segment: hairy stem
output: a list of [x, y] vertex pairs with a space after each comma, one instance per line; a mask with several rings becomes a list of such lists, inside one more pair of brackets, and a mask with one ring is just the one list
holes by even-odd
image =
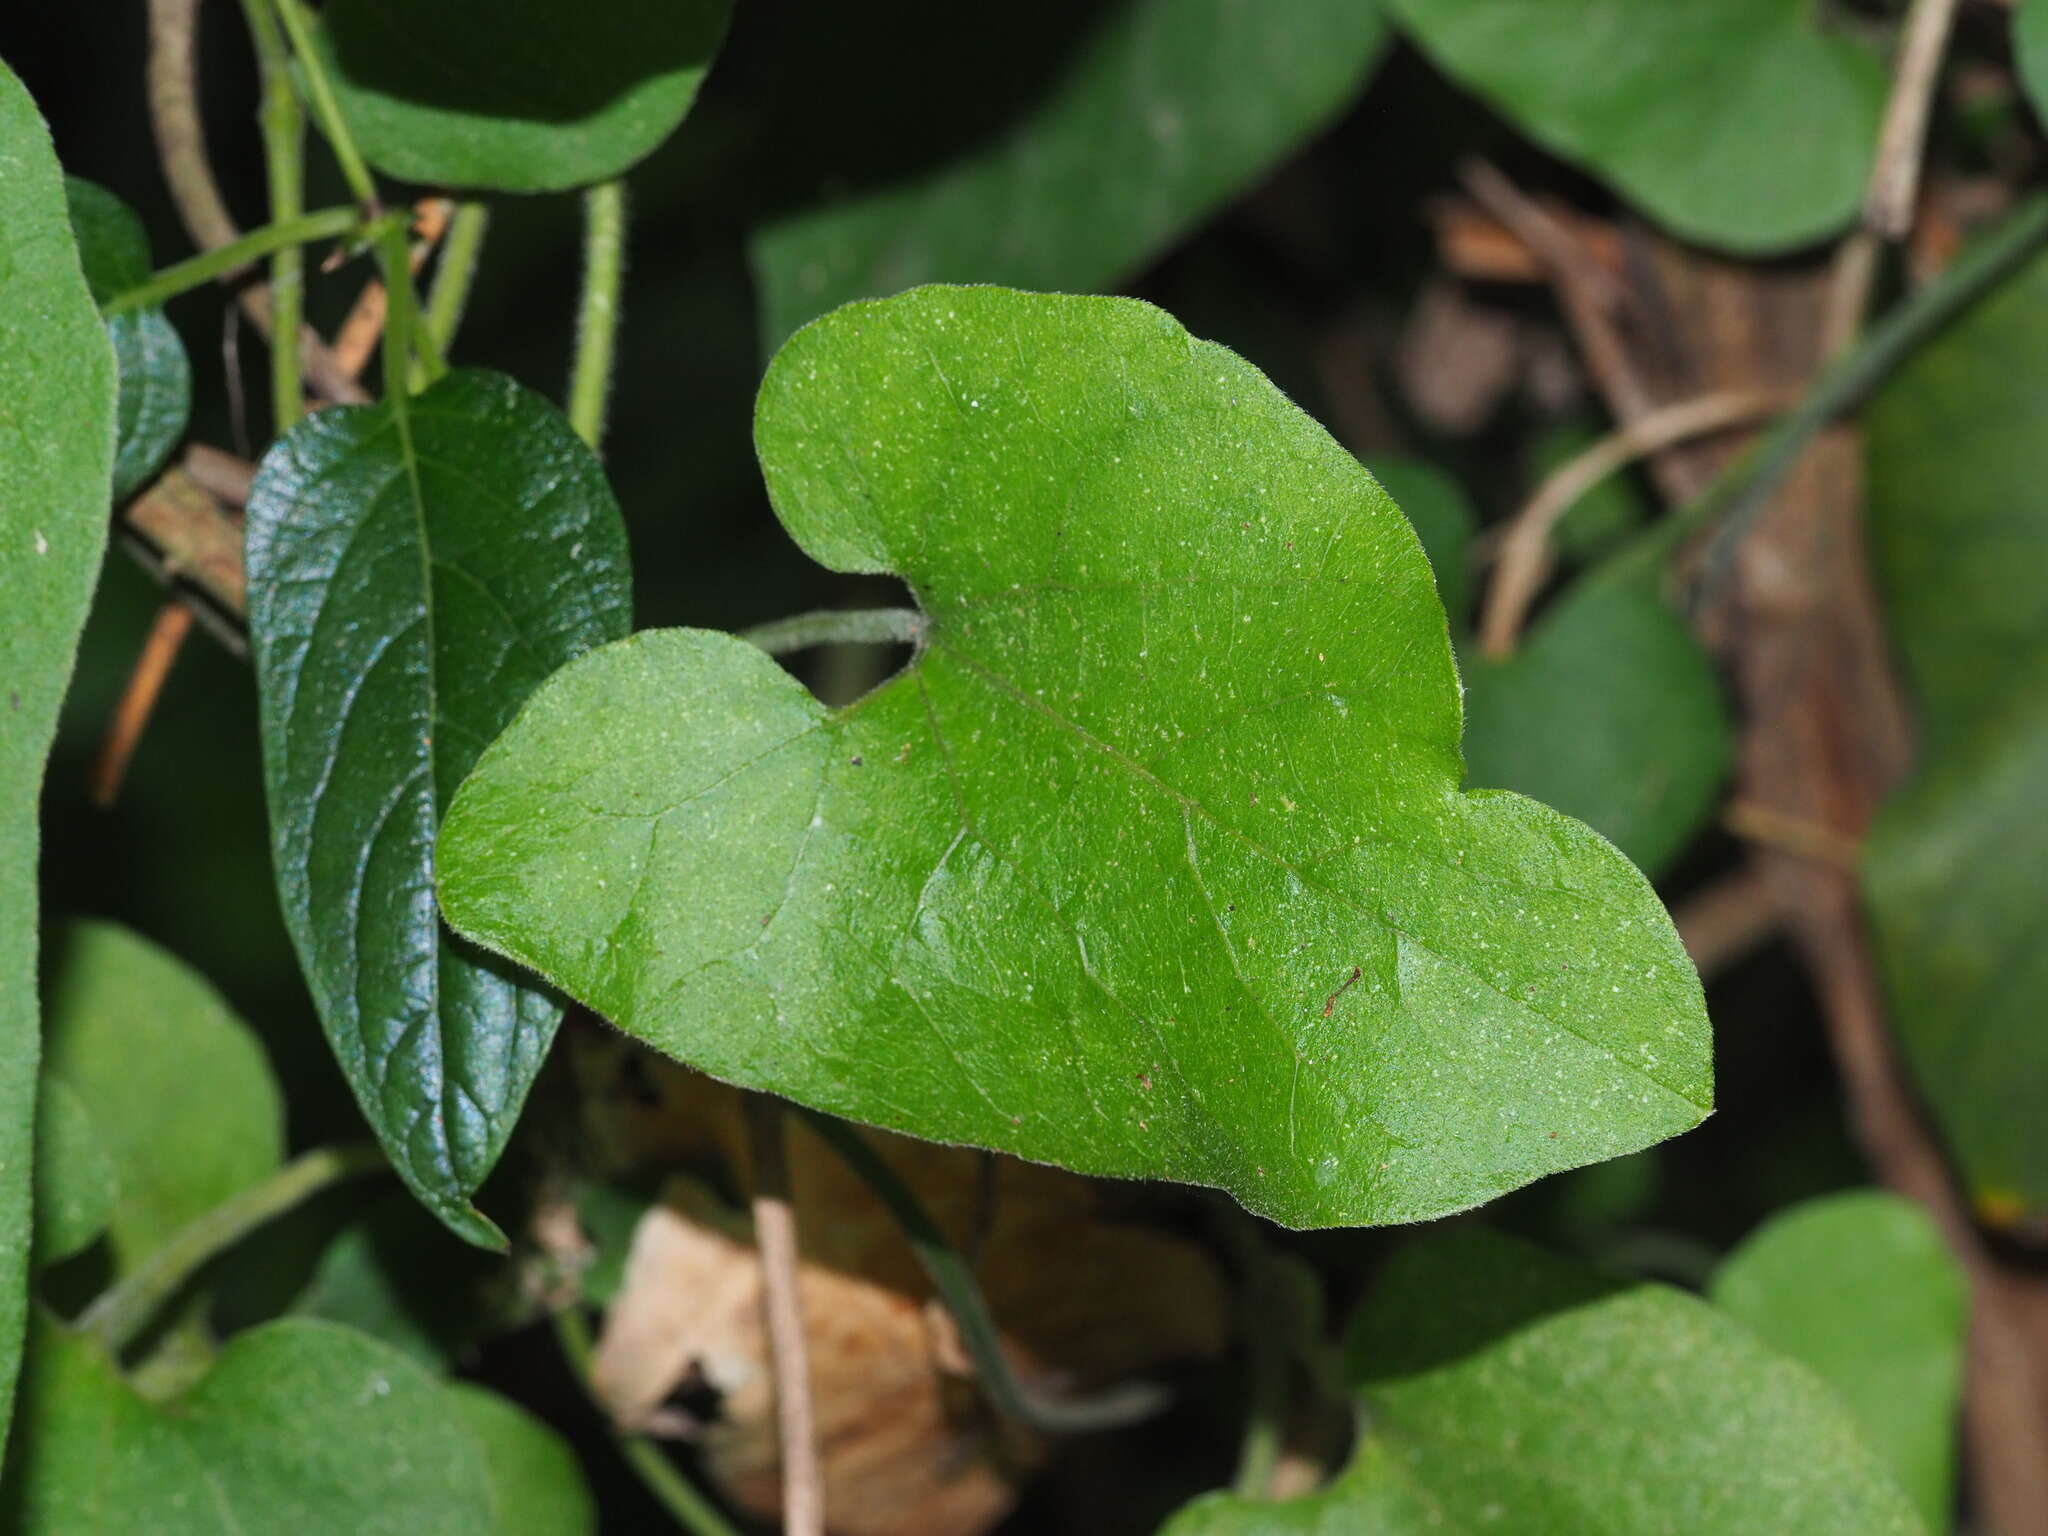
[[92, 1303], [77, 1321], [76, 1328], [99, 1343], [111, 1356], [119, 1353], [202, 1266], [258, 1228], [329, 1187], [389, 1167], [380, 1149], [368, 1143], [317, 1149], [302, 1156], [186, 1225], [155, 1250], [142, 1265]]
[[569, 388], [568, 415], [573, 428], [595, 452], [601, 445], [613, 370], [623, 277], [626, 207], [623, 181], [615, 179], [592, 186], [585, 194], [584, 268], [578, 308], [576, 346]]
[[873, 610], [819, 610], [754, 627], [742, 632], [739, 637], [774, 656], [825, 645], [840, 644], [921, 644], [927, 628], [926, 616], [914, 609], [877, 609]]
[[358, 209], [337, 206], [265, 226], [240, 237], [233, 243], [205, 252], [157, 272], [143, 284], [114, 296], [102, 308], [107, 316], [155, 306], [283, 248], [349, 235], [360, 229]]
[[[452, 344], [470, 295], [488, 223], [488, 210], [482, 202], [473, 201], [460, 203], [448, 227], [423, 314], [423, 333], [438, 354], [445, 357]], [[415, 388], [426, 382], [415, 365]]]
[[299, 0], [271, 0], [276, 15], [289, 38], [313, 113], [329, 143], [346, 184], [366, 215], [374, 216], [382, 209], [372, 178], [342, 114], [321, 55], [312, 44], [308, 19]]
[[[262, 81], [261, 130], [265, 153], [270, 218], [273, 225], [304, 215], [303, 168], [304, 116], [291, 80], [289, 51], [263, 0], [243, 0], [244, 15], [255, 45]], [[295, 242], [278, 248], [271, 257], [269, 278], [273, 325], [271, 378], [274, 431], [280, 435], [301, 419], [304, 408], [299, 340], [304, 308], [304, 248]]]

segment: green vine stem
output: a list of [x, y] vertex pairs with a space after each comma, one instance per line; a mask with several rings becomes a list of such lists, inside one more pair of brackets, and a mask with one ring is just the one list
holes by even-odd
[[[470, 201], [459, 204], [451, 220], [441, 248], [432, 285], [423, 313], [422, 336], [437, 356], [444, 358], [452, 345], [471, 292], [488, 221], [488, 210], [482, 202]], [[412, 378], [415, 390], [427, 383], [424, 366], [416, 361]]]
[[781, 655], [819, 646], [838, 644], [922, 644], [927, 628], [926, 616], [918, 610], [893, 608], [866, 610], [821, 610], [775, 621], [742, 631], [739, 637], [772, 655]]
[[77, 1320], [76, 1330], [94, 1339], [111, 1355], [117, 1355], [202, 1266], [258, 1228], [332, 1186], [389, 1167], [380, 1149], [368, 1143], [317, 1149], [302, 1156], [187, 1224], [156, 1249], [139, 1267], [93, 1302]]
[[325, 60], [311, 41], [310, 22], [299, 0], [271, 0], [275, 13], [289, 39], [314, 114], [330, 146], [346, 184], [366, 215], [373, 216], [382, 210], [372, 177], [342, 114], [326, 70]]
[[987, 1395], [997, 1409], [1018, 1422], [1052, 1434], [1085, 1433], [1130, 1425], [1154, 1416], [1167, 1402], [1163, 1389], [1148, 1383], [1129, 1384], [1085, 1399], [1051, 1400], [1016, 1379], [1001, 1348], [998, 1331], [968, 1264], [904, 1182], [858, 1131], [842, 1120], [800, 1107], [797, 1114], [864, 1181], [895, 1218], [952, 1318]]
[[417, 303], [410, 268], [408, 216], [395, 213], [383, 216], [377, 224], [376, 246], [387, 292], [387, 305], [383, 337], [383, 392], [386, 399], [397, 401], [410, 393], [411, 369], [416, 358], [423, 365], [428, 383], [445, 371], [437, 352], [422, 349]]
[[264, 226], [229, 244], [200, 254], [157, 272], [146, 282], [113, 297], [102, 308], [107, 317], [138, 309], [150, 308], [281, 249], [355, 234], [362, 228], [359, 211], [353, 207], [334, 207]]
[[615, 179], [591, 186], [585, 193], [584, 267], [578, 309], [576, 345], [568, 393], [568, 417], [577, 434], [596, 452], [601, 445], [613, 369], [623, 276], [626, 207], [623, 181]]
[[[681, 1473], [672, 1460], [648, 1438], [614, 1428], [614, 1439], [623, 1458], [650, 1493], [675, 1519], [678, 1525], [697, 1536], [738, 1536], [738, 1532]], [[552, 1313], [553, 1326], [560, 1348], [580, 1383], [588, 1393], [594, 1348], [589, 1328], [579, 1306], [573, 1304]]]
[[[264, 0], [243, 0], [244, 16], [254, 42], [262, 80], [261, 131], [265, 155], [271, 222], [291, 221], [304, 215], [303, 168], [304, 115], [291, 80], [289, 51]], [[281, 435], [303, 416], [304, 398], [301, 380], [300, 337], [304, 306], [304, 247], [295, 243], [278, 248], [271, 256], [269, 279], [272, 306], [271, 369], [274, 431]]]

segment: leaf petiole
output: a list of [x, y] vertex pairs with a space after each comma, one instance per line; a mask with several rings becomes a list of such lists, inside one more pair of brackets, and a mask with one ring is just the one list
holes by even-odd
[[360, 212], [354, 207], [338, 206], [263, 226], [222, 247], [202, 253], [154, 274], [148, 281], [111, 298], [101, 308], [106, 318], [134, 310], [153, 308], [178, 295], [204, 285], [224, 274], [285, 248], [354, 234], [363, 229]]

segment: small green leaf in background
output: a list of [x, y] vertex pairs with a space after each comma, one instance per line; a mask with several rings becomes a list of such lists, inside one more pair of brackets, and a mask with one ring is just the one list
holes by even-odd
[[1655, 591], [1638, 581], [1583, 578], [1542, 614], [1514, 656], [1496, 662], [1470, 648], [1464, 658], [1467, 721], [1464, 748], [1470, 784], [1515, 789], [1586, 822], [1652, 875], [1659, 874], [1707, 823], [1731, 764], [1732, 734], [1720, 682], [1696, 637]]
[[1806, 0], [1387, 0], [1394, 17], [1437, 65], [1539, 142], [1609, 180], [1640, 209], [1683, 238], [1745, 254], [1776, 252], [1814, 242], [1842, 228], [1860, 205], [1882, 107], [1885, 80], [1875, 57], [1851, 38], [1824, 29]]
[[393, 1345], [427, 1366], [444, 1371], [488, 1326], [482, 1293], [489, 1280], [501, 1276], [503, 1266], [485, 1254], [436, 1242], [435, 1219], [402, 1193], [393, 1193], [339, 1231], [320, 1255], [309, 1281], [289, 1307], [293, 1315], [326, 1318]]
[[1331, 119], [1361, 88], [1381, 52], [1386, 30], [1375, 0], [1290, 0], [1286, 5], [1246, 5], [1234, 0], [1123, 0], [1034, 112], [977, 155], [915, 183], [808, 214], [764, 232], [753, 245], [764, 339], [770, 351], [804, 323], [853, 299], [885, 296], [925, 282], [985, 282], [1082, 293], [1115, 286]]
[[687, 115], [725, 33], [731, 0], [360, 0], [332, 0], [323, 8], [323, 41], [341, 108], [365, 158], [390, 175], [417, 182], [514, 192], [556, 191], [618, 176], [658, 146]]
[[552, 1431], [520, 1407], [491, 1392], [463, 1383], [452, 1383], [446, 1389], [451, 1408], [482, 1451], [490, 1484], [497, 1536], [588, 1536], [597, 1529], [597, 1512], [573, 1452]]
[[[153, 475], [186, 431], [191, 404], [190, 364], [178, 334], [161, 307], [125, 312], [106, 321], [115, 349], [119, 378], [118, 436], [112, 487], [112, 500], [124, 501]], [[151, 252], [141, 221], [121, 199], [94, 183], [72, 176], [65, 184], [69, 216], [93, 299], [101, 303], [146, 281], [152, 272]]]
[[68, 219], [62, 180], [48, 134], [32, 100], [11, 71], [0, 63], [0, 1442], [4, 1444], [25, 1322], [27, 1269], [32, 1243], [32, 1161], [38, 1088], [37, 885], [40, 848], [39, 807], [44, 764], [104, 548], [114, 448], [117, 382], [113, 354], [79, 262]]
[[226, 1536], [278, 1531], [297, 1536], [510, 1536], [497, 1519], [487, 1455], [446, 1387], [399, 1352], [331, 1324], [298, 1319], [269, 1324], [235, 1335], [200, 1382], [166, 1405], [137, 1396], [93, 1343], [40, 1319], [34, 1329], [22, 1391], [22, 1429], [0, 1513], [19, 1536]]
[[37, 1266], [59, 1262], [89, 1246], [106, 1229], [116, 1200], [115, 1173], [95, 1125], [75, 1091], [46, 1074], [41, 1084], [36, 1125], [34, 1195], [35, 1219], [34, 1258]]
[[1933, 1530], [1950, 1528], [1968, 1299], [1966, 1279], [1934, 1224], [1918, 1205], [1887, 1192], [1861, 1191], [1806, 1202], [1769, 1219], [1726, 1260], [1712, 1283], [1712, 1300], [1782, 1353], [1807, 1365], [1833, 1386]]
[[1472, 590], [1470, 559], [1476, 521], [1462, 488], [1452, 477], [1426, 460], [1387, 456], [1367, 459], [1366, 466], [1408, 519], [1430, 562], [1452, 635], [1462, 634], [1469, 618]]
[[1493, 1530], [1535, 1536], [1668, 1532], [1694, 1536], [1750, 1536], [1763, 1531], [1915, 1536], [1926, 1528], [1831, 1390], [1803, 1366], [1777, 1355], [1708, 1304], [1662, 1284], [1620, 1281], [1469, 1225], [1424, 1237], [1395, 1256], [1351, 1329], [1347, 1358], [1366, 1424], [1356, 1461], [1328, 1487], [1303, 1499], [1264, 1504], [1213, 1494], [1176, 1515], [1162, 1536], [1324, 1536]]
[[433, 905], [433, 845], [441, 808], [475, 758], [541, 680], [574, 655], [628, 630], [630, 593], [624, 526], [600, 464], [551, 404], [500, 375], [454, 372], [413, 400], [321, 411], [295, 427], [264, 456], [248, 505], [247, 570], [274, 858], [285, 915], [325, 1029], [366, 1116], [407, 1185], [455, 1231], [487, 1247], [503, 1240], [469, 1200], [500, 1154], [560, 1017], [557, 999], [445, 934]]
[[[1552, 529], [1552, 541], [1562, 562], [1573, 565], [1587, 565], [1612, 552], [1622, 539], [1641, 528], [1649, 516], [1644, 500], [1627, 473], [1613, 473], [1594, 485], [1575, 501]], [[1582, 422], [1562, 422], [1543, 431], [1535, 438], [1530, 455], [1530, 487], [1599, 442], [1601, 435]]]
[[1921, 763], [1916, 778], [1884, 808], [1865, 847], [1864, 885], [1880, 962], [1903, 1049], [1986, 1218], [1999, 1223], [2048, 1219], [2048, 1115], [2042, 1114], [2042, 1082], [2048, 1079], [2048, 1031], [2042, 1030], [2042, 998], [2048, 995], [2048, 944], [2041, 943], [2042, 913], [2048, 910], [2048, 819], [2040, 814], [2040, 788], [2048, 779], [2048, 422], [2048, 259], [2039, 259], [1918, 353], [1876, 401], [1867, 418], [1869, 517], [1885, 610], [1919, 714]]
[[653, 631], [574, 663], [543, 687], [455, 798], [442, 839], [442, 901], [456, 927], [539, 971], [631, 1033], [712, 1075], [873, 1124], [1097, 1173], [1209, 1183], [1294, 1226], [1421, 1220], [1689, 1129], [1711, 1106], [1710, 1040], [1697, 978], [1644, 877], [1587, 829], [1517, 795], [1461, 793], [1459, 688], [1435, 587], [1412, 529], [1362, 467], [1248, 364], [1137, 301], [933, 287], [843, 310], [799, 333], [769, 368], [755, 436], [776, 513], [797, 542], [828, 568], [902, 574], [926, 614], [926, 640], [909, 670], [844, 710], [829, 712], [769, 658], [733, 637], [692, 630]]
[[2020, 0], [2012, 21], [2012, 51], [2020, 81], [2037, 117], [2048, 120], [2048, 5], [2041, 0]]
[[[73, 925], [52, 955], [44, 1068], [47, 1079], [69, 1091], [91, 1126], [114, 1195], [106, 1227], [117, 1272], [132, 1268], [179, 1228], [274, 1171], [283, 1152], [283, 1107], [264, 1050], [248, 1027], [202, 977], [145, 939], [110, 923]], [[72, 1172], [60, 1164], [48, 1177], [69, 1187]]]

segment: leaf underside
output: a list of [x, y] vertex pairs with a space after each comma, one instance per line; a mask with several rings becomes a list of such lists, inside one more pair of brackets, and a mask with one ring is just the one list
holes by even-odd
[[630, 600], [624, 528], [599, 464], [549, 404], [500, 376], [458, 371], [409, 402], [322, 411], [293, 429], [265, 457], [248, 506], [247, 561], [274, 859], [285, 915], [328, 1037], [366, 1115], [403, 1178], [457, 1233], [491, 1246], [502, 1241], [469, 1199], [501, 1151], [560, 1016], [556, 998], [444, 933], [434, 908], [432, 855], [440, 808], [480, 751], [546, 675], [581, 651], [626, 632]]
[[25, 1317], [39, 1032], [36, 983], [38, 815], [44, 764], [105, 543], [114, 443], [116, 377], [113, 356], [82, 270], [67, 216], [63, 184], [46, 127], [16, 76], [0, 63], [0, 1443], [5, 1441]]
[[844, 310], [799, 334], [771, 366], [757, 412], [757, 441], [777, 513], [807, 551], [836, 570], [902, 572], [929, 618], [929, 639], [907, 673], [835, 714], [741, 641], [700, 631], [649, 632], [564, 669], [485, 755], [451, 807], [441, 846], [442, 900], [455, 926], [535, 969], [642, 1039], [714, 1075], [876, 1124], [1100, 1173], [1209, 1183], [1294, 1226], [1418, 1220], [1471, 1205], [1544, 1173], [1632, 1150], [1696, 1124], [1711, 1102], [1708, 1032], [1697, 980], [1647, 882], [1582, 826], [1512, 794], [1459, 794], [1459, 693], [1441, 609], [1415, 536], [1369, 475], [1251, 367], [1138, 302], [935, 288]]

